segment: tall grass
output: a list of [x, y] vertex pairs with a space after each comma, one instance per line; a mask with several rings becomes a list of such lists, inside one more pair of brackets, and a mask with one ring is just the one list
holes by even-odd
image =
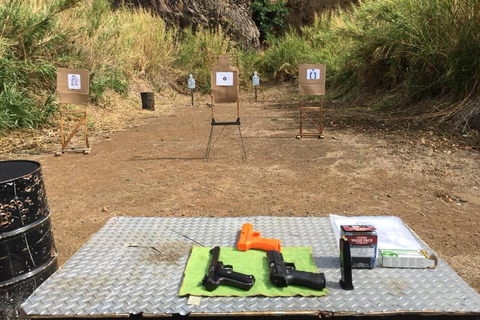
[[[381, 1], [365, 1], [361, 6], [355, 7], [348, 13], [342, 13], [324, 20], [328, 22], [327, 26], [318, 22], [304, 34], [314, 37], [307, 40], [315, 50], [325, 53], [324, 58], [334, 72], [331, 84], [333, 88], [345, 93], [347, 87], [349, 92], [357, 93], [362, 90], [372, 93], [376, 99], [382, 101], [384, 105], [402, 109], [408, 103], [416, 102], [423, 99], [438, 98], [440, 102], [431, 105], [435, 109], [421, 111], [444, 120], [466, 112], [464, 100], [478, 95], [480, 87], [480, 0], [383, 0]], [[326, 36], [330, 44], [315, 38], [316, 34], [321, 38]], [[332, 55], [332, 46], [340, 48], [336, 55]], [[394, 97], [389, 102], [381, 99], [386, 96]]]
[[480, 57], [478, 53], [480, 46], [479, 40], [480, 24], [480, 1], [476, 0], [457, 1], [447, 0], [402, 0], [400, 1], [371, 1], [356, 9], [352, 15], [344, 16], [348, 27], [343, 30], [343, 36], [355, 39], [355, 47], [350, 58], [356, 62], [348, 71], [360, 73], [369, 84], [389, 89], [403, 83], [406, 85], [407, 93], [412, 96], [445, 92], [463, 96], [471, 91], [479, 70]]
[[90, 102], [96, 105], [102, 106], [104, 96], [109, 90], [122, 94], [128, 93], [132, 81], [142, 81], [147, 90], [160, 91], [163, 86], [186, 79], [188, 73], [195, 73], [200, 87], [209, 88], [208, 64], [210, 57], [231, 51], [236, 45], [220, 30], [180, 30], [166, 26], [161, 18], [144, 9], [134, 9], [123, 7], [113, 11], [108, 0], [0, 0], [0, 102], [0, 128], [34, 127], [46, 121], [55, 108], [54, 100], [56, 67], [65, 67], [86, 69], [90, 71]]
[[190, 29], [180, 30], [174, 27], [167, 27], [164, 21], [159, 17], [145, 9], [134, 9], [126, 7], [122, 7], [116, 10], [111, 10], [108, 0], [92, 0], [82, 3], [81, 7], [61, 19], [75, 22], [72, 32], [75, 36], [75, 46], [77, 55], [69, 55], [70, 63], [81, 63], [83, 67], [91, 70], [91, 99], [93, 103], [98, 103], [105, 90], [112, 89], [119, 93], [127, 93], [129, 82], [136, 79], [146, 80], [151, 90], [160, 91], [165, 84], [169, 82], [174, 88], [176, 82], [182, 81], [186, 83], [187, 73], [194, 73], [198, 84], [201, 88], [209, 85], [208, 68], [210, 57], [225, 53], [236, 45], [220, 30], [208, 30], [200, 28], [194, 31]]
[[62, 23], [69, 31], [72, 41], [70, 45], [69, 52], [60, 62], [67, 66], [76, 66], [90, 70], [91, 78], [91, 103], [98, 103], [106, 90], [110, 89], [120, 93], [127, 93], [129, 82], [136, 77], [142, 77], [153, 82], [156, 80], [156, 75], [160, 75], [171, 68], [175, 57], [175, 29], [167, 30], [163, 21], [145, 10], [140, 9], [133, 11], [124, 7], [112, 12], [109, 2], [105, 0], [91, 0], [84, 2], [77, 8], [64, 14], [61, 18]]
[[55, 70], [56, 66], [89, 69], [91, 103], [101, 106], [105, 93], [112, 91], [126, 95], [135, 81], [143, 81], [149, 90], [160, 91], [164, 86], [185, 87], [188, 74], [193, 73], [199, 87], [207, 92], [209, 88], [209, 64], [213, 56], [228, 53], [239, 55], [242, 85], [249, 83], [254, 70], [259, 72], [263, 81], [279, 82], [295, 80], [299, 63], [324, 63], [327, 67], [327, 86], [331, 96], [352, 96], [366, 92], [371, 98], [372, 103], [401, 110], [406, 106], [427, 99], [436, 98], [430, 109], [420, 111], [441, 119], [464, 118], [475, 114], [472, 101], [480, 98], [480, 0], [367, 0], [345, 12], [326, 13], [316, 19], [312, 26], [304, 27], [301, 32], [289, 31], [282, 37], [269, 39], [268, 47], [264, 51], [242, 50], [221, 29], [211, 30], [200, 28], [182, 30], [167, 26], [161, 18], [144, 9], [121, 8], [112, 11], [108, 0], [0, 0], [0, 128], [33, 127], [45, 122], [54, 110]]
[[[466, 121], [469, 115], [474, 115], [470, 101], [479, 97], [480, 81], [480, 0], [370, 0], [353, 7], [347, 12], [326, 13], [316, 19], [312, 26], [304, 27], [300, 34], [290, 32], [282, 38], [274, 40], [269, 48], [263, 53], [260, 64], [263, 72], [273, 75], [274, 79], [283, 80], [295, 77], [298, 63], [305, 61], [312, 63], [321, 62], [327, 64], [327, 83], [331, 97], [346, 96], [355, 96], [360, 93], [368, 93], [372, 104], [383, 108], [390, 107], [401, 112], [406, 111], [438, 118], [441, 122], [455, 117]], [[408, 106], [433, 98], [434, 102], [427, 104], [430, 108], [412, 111]]]
[[279, 39], [271, 39], [269, 49], [264, 52], [258, 62], [258, 66], [263, 74], [269, 75], [270, 79], [281, 82], [291, 80], [296, 77], [298, 70], [298, 64], [303, 63], [314, 63], [314, 53], [311, 46], [303, 39], [297, 35], [294, 31], [291, 31]]
[[0, 1], [0, 128], [34, 127], [46, 121], [53, 108], [51, 95], [47, 92], [53, 88], [53, 82], [55, 75], [55, 68], [51, 58], [59, 54], [58, 50], [65, 39], [65, 34], [57, 30], [58, 25], [55, 16], [59, 13], [72, 7], [76, 4], [76, 0], [51, 1], [48, 5], [41, 5], [37, 2], [27, 3], [19, 0]]
[[200, 27], [195, 30], [188, 28], [181, 31], [178, 35], [176, 50], [176, 58], [173, 65], [176, 69], [185, 72], [194, 74], [196, 79], [196, 84], [205, 92], [209, 91], [210, 87], [210, 65], [214, 57], [228, 52], [232, 52], [236, 44], [219, 28], [216, 30], [208, 30]]

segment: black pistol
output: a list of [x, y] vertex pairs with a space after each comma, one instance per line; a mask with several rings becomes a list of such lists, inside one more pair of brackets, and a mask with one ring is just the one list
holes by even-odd
[[209, 252], [212, 253], [212, 257], [208, 271], [208, 273], [203, 277], [202, 283], [208, 291], [212, 291], [216, 289], [219, 285], [228, 285], [236, 287], [243, 289], [248, 290], [254, 285], [255, 281], [255, 277], [252, 275], [248, 275], [236, 272], [233, 271], [233, 267], [230, 265], [223, 265], [223, 261], [219, 261], [220, 247], [216, 246]]
[[296, 270], [294, 263], [284, 262], [282, 254], [275, 250], [267, 251], [267, 256], [269, 265], [270, 277], [271, 282], [276, 286], [281, 287], [286, 287], [289, 285], [296, 285], [308, 287], [312, 289], [321, 290], [325, 289], [325, 277], [323, 273], [317, 273], [301, 271]]

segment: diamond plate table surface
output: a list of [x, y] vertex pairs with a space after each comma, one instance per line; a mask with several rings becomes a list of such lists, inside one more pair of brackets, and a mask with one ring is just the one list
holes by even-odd
[[[227, 218], [117, 217], [111, 219], [66, 263], [34, 292], [21, 307], [29, 317], [92, 316], [122, 316], [133, 314], [157, 316], [177, 314], [181, 315], [270, 314], [315, 314], [360, 315], [409, 313], [426, 314], [480, 314], [480, 295], [470, 287], [440, 258], [438, 269], [395, 269], [381, 268], [353, 270], [355, 291], [343, 291], [339, 285], [340, 269], [337, 249], [329, 218], [311, 217], [249, 217]], [[203, 297], [199, 305], [187, 304], [188, 297], [177, 296], [191, 248], [195, 245], [209, 246], [234, 246], [244, 222], [250, 222], [264, 237], [281, 239], [283, 246], [311, 246], [318, 270], [326, 275], [329, 294], [323, 297]]]

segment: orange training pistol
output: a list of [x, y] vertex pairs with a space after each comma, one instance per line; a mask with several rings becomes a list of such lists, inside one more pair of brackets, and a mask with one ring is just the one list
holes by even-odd
[[251, 249], [258, 249], [266, 251], [275, 250], [280, 252], [281, 250], [280, 240], [277, 239], [263, 238], [260, 237], [260, 232], [253, 232], [253, 225], [249, 223], [243, 223], [242, 230], [239, 239], [237, 243], [237, 249], [241, 251], [245, 251]]

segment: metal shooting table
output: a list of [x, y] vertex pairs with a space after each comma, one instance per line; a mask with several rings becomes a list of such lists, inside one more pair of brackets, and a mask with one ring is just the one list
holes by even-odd
[[[121, 317], [138, 314], [148, 317], [195, 315], [212, 316], [298, 315], [357, 316], [411, 314], [428, 315], [480, 315], [480, 295], [470, 287], [440, 258], [437, 269], [395, 269], [389, 268], [353, 269], [354, 291], [343, 291], [339, 285], [340, 267], [337, 248], [329, 218], [315, 217], [245, 217], [227, 218], [117, 217], [109, 220], [104, 227], [87, 242], [77, 253], [35, 291], [21, 307], [28, 317], [56, 318], [69, 317]], [[324, 273], [327, 280], [328, 295], [321, 297], [202, 297], [198, 305], [189, 304], [188, 297], [177, 296], [191, 248], [195, 245], [214, 246], [234, 246], [243, 222], [250, 222], [264, 237], [281, 239], [283, 246], [310, 246], [319, 271]]]

